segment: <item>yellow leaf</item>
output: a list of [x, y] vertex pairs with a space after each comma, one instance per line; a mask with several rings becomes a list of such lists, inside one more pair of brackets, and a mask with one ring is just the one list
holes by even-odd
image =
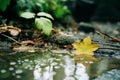
[[73, 52], [77, 55], [82, 54], [94, 55], [94, 51], [98, 49], [100, 47], [96, 44], [92, 44], [91, 38], [89, 36], [82, 41], [84, 42], [74, 42], [73, 45], [76, 50]]

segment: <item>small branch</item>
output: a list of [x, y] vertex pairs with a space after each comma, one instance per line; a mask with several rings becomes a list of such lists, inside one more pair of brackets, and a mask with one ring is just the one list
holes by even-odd
[[98, 31], [95, 32], [99, 34], [100, 34], [112, 39], [113, 40], [111, 41], [120, 42], [120, 39], [117, 38], [109, 35], [105, 33]]
[[11, 40], [19, 44], [20, 44], [20, 42], [16, 40], [11, 37], [8, 36], [4, 34], [1, 34], [1, 35], [6, 37]]
[[111, 46], [120, 47], [119, 45], [108, 43], [104, 43], [96, 41], [93, 41], [93, 43], [98, 44], [107, 45]]
[[120, 50], [120, 48], [98, 48], [101, 49], [105, 49], [116, 50]]

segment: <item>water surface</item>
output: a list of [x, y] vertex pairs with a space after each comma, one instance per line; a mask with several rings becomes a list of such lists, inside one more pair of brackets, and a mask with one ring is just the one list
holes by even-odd
[[[102, 58], [98, 58], [81, 55], [82, 56], [75, 56], [72, 54], [58, 54], [52, 53], [49, 51], [42, 53], [39, 52], [35, 53], [20, 53], [14, 52], [7, 50], [0, 50], [0, 80], [104, 80], [120, 80], [119, 74], [120, 72], [120, 64], [119, 59], [103, 57]], [[109, 77], [114, 77], [113, 79]], [[107, 75], [108, 77], [106, 77]]]

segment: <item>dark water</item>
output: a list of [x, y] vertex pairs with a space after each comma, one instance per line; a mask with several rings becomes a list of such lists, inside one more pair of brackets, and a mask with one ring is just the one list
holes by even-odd
[[20, 53], [12, 52], [8, 50], [0, 50], [0, 80], [120, 80], [120, 61], [119, 59], [111, 58], [105, 58], [107, 57], [102, 58], [98, 58], [86, 56], [74, 56], [71, 54], [55, 54], [48, 51], [49, 52], [41, 53]]

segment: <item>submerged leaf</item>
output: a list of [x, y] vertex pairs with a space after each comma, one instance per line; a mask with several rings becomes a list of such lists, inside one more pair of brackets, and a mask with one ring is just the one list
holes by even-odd
[[73, 52], [77, 55], [83, 54], [94, 55], [94, 52], [92, 52], [96, 50], [100, 47], [96, 44], [92, 44], [91, 38], [89, 37], [86, 38], [82, 41], [84, 42], [74, 42], [73, 45], [76, 50]]

